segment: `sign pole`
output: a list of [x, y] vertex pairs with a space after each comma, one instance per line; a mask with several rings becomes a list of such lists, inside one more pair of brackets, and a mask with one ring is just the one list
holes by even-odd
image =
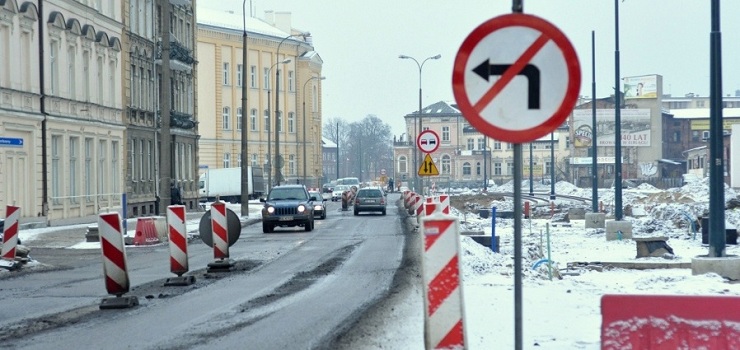
[[514, 206], [514, 288], [515, 310], [515, 349], [520, 350], [523, 344], [522, 326], [523, 320], [522, 279], [522, 228], [522, 185], [522, 164], [523, 160], [522, 151], [522, 145], [517, 142], [514, 146], [514, 198], [513, 196]]

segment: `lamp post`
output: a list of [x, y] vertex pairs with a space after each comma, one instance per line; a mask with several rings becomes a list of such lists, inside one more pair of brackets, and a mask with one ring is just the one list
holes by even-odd
[[[279, 94], [280, 71], [279, 68], [276, 72], [275, 85], [275, 139], [275, 173], [277, 185], [280, 185], [281, 179], [281, 174], [280, 170], [283, 165], [280, 159], [279, 142], [279, 137], [281, 122], [280, 117]], [[306, 33], [292, 34], [285, 37], [279, 42], [276, 52], [276, 59], [279, 60], [279, 53], [281, 45], [288, 39], [292, 37], [302, 36], [304, 39], [311, 34], [307, 32]], [[290, 58], [286, 61], [290, 62]]]
[[[306, 100], [305, 96], [306, 86], [309, 82], [316, 79], [320, 80], [324, 80], [326, 78], [322, 76], [315, 76], [310, 78], [304, 83], [303, 88], [303, 182], [304, 186], [307, 182], [307, 178], [306, 175], [307, 171], [307, 167], [306, 144], [306, 128], [307, 130], [306, 121]], [[312, 109], [314, 108], [312, 104]]]
[[[405, 55], [399, 55], [399, 59], [410, 59], [414, 61], [417, 65], [419, 72], [419, 98], [418, 121], [418, 128], [415, 132], [414, 141], [422, 131], [422, 72], [423, 66], [426, 62], [428, 60], [432, 59], [436, 60], [442, 57], [439, 53], [437, 55], [426, 58], [421, 63], [413, 57]], [[417, 151], [417, 147], [413, 147], [414, 159], [414, 168], [417, 169], [421, 161], [420, 158], [421, 154]], [[420, 186], [419, 179], [418, 175], [415, 175], [415, 191], [423, 191]]]
[[243, 0], [243, 33], [242, 66], [242, 99], [241, 103], [242, 113], [241, 127], [242, 131], [241, 140], [241, 210], [241, 216], [245, 217], [249, 217], [249, 192], [248, 169], [250, 164], [248, 164], [248, 120], [246, 115], [247, 111], [247, 80], [246, 76], [247, 60], [247, 45], [246, 16], [245, 5], [246, 7], [246, 0]]
[[[268, 158], [267, 156], [268, 162], [267, 166], [268, 178], [268, 193], [272, 187], [272, 176], [271, 161], [272, 157], [271, 150], [271, 141], [270, 122], [269, 118], [271, 114], [270, 111], [270, 95], [271, 89], [268, 88], [267, 102], [268, 110], [267, 117], [268, 115], [268, 120], [265, 126], [268, 139], [267, 146], [268, 144]], [[287, 59], [282, 61], [274, 63], [268, 70], [268, 78], [270, 75], [271, 71], [276, 65], [281, 64], [286, 64], [290, 62], [290, 59]]]

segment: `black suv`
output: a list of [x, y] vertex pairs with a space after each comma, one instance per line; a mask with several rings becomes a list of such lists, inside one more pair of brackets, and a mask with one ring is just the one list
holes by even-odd
[[312, 231], [314, 227], [313, 202], [319, 198], [311, 197], [304, 185], [284, 185], [273, 187], [266, 199], [260, 199], [260, 201], [265, 203], [262, 212], [263, 233], [272, 233], [275, 227], [286, 227], [303, 226], [307, 232]]

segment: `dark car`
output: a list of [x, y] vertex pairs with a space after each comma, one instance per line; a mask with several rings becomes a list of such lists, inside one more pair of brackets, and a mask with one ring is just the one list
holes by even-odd
[[310, 196], [304, 185], [284, 185], [273, 187], [266, 199], [260, 199], [264, 204], [262, 211], [263, 233], [272, 233], [275, 227], [291, 227], [300, 226], [304, 227], [307, 232], [312, 231], [314, 227], [314, 213], [313, 204], [318, 198]]
[[309, 195], [313, 198], [317, 198], [313, 202], [314, 217], [317, 217], [321, 219], [326, 219], [326, 211], [325, 200], [320, 192], [316, 191], [309, 191]]
[[358, 190], [355, 196], [354, 205], [354, 215], [357, 215], [361, 212], [379, 212], [383, 215], [386, 215], [386, 209], [387, 201], [384, 193], [382, 189], [375, 187], [369, 188], [363, 188]]

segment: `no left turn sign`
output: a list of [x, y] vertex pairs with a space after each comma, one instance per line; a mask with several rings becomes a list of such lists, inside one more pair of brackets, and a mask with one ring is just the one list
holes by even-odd
[[552, 24], [538, 17], [516, 13], [497, 17], [485, 22], [471, 32], [462, 44], [455, 61], [453, 72], [453, 92], [463, 116], [480, 132], [497, 140], [515, 143], [520, 143], [535, 140], [553, 131], [563, 123], [572, 110], [577, 100], [581, 81], [580, 66], [575, 50], [565, 35]]

